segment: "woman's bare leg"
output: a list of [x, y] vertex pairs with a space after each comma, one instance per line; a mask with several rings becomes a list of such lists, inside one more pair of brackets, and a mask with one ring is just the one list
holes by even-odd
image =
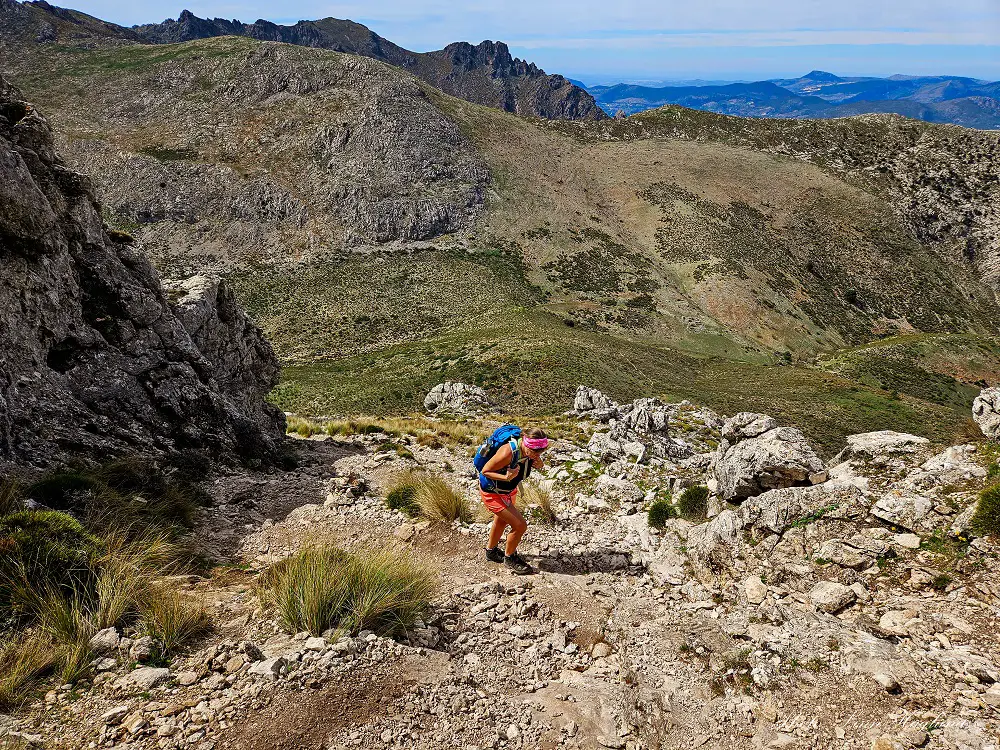
[[499, 545], [502, 536], [507, 526], [507, 522], [502, 520], [499, 514], [494, 514], [494, 516], [489, 535], [487, 549], [493, 549]]
[[[511, 531], [507, 534], [506, 543], [506, 555], [510, 556], [514, 554], [521, 539], [527, 528], [527, 523], [523, 516], [517, 508], [513, 506], [509, 506], [501, 512], [497, 514], [494, 520], [494, 528], [496, 528], [497, 524], [501, 524], [501, 534], [503, 527], [510, 526]], [[499, 542], [499, 533], [497, 536], [497, 542]], [[493, 538], [491, 529], [491, 540]]]

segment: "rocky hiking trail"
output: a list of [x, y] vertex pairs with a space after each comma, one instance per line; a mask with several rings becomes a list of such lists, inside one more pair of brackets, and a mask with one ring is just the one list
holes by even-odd
[[[575, 405], [582, 438], [555, 441], [541, 486], [552, 494], [556, 523], [532, 522], [521, 549], [538, 574], [520, 578], [483, 559], [484, 523], [430, 525], [388, 508], [383, 500], [398, 474], [419, 465], [473, 496], [469, 444], [435, 446], [378, 433], [299, 440], [300, 467], [283, 473], [245, 472], [217, 477], [205, 484], [216, 503], [204, 511], [194, 536], [207, 555], [225, 562], [209, 577], [177, 577], [177, 585], [208, 600], [215, 631], [169, 664], [143, 664], [142, 644], [106, 632], [92, 685], [54, 689], [16, 717], [0, 717], [0, 729], [16, 742], [43, 746], [145, 748], [879, 748], [995, 748], [1000, 727], [1000, 680], [994, 543], [967, 535], [973, 507], [994, 460], [989, 445], [933, 446], [924, 438], [888, 432], [852, 436], [841, 455], [823, 462], [800, 433], [763, 415], [740, 414], [725, 420], [705, 409], [644, 399], [623, 405], [582, 387]], [[260, 606], [254, 588], [258, 573], [307, 544], [328, 540], [347, 549], [369, 545], [405, 546], [440, 572], [438, 592], [426, 617], [398, 640], [362, 633], [286, 634]], [[667, 518], [662, 529], [650, 527], [646, 509], [657, 500], [703, 484], [711, 490], [705, 515]]]

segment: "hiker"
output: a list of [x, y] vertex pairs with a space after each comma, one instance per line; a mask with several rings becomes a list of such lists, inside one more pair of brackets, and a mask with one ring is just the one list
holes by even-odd
[[[524, 431], [514, 425], [504, 425], [496, 430], [478, 450], [474, 462], [479, 473], [480, 493], [484, 504], [494, 515], [486, 549], [486, 559], [492, 562], [502, 563], [518, 576], [535, 572], [517, 552], [518, 545], [527, 528], [527, 521], [514, 504], [520, 482], [530, 475], [532, 469], [541, 470], [544, 466], [541, 456], [548, 446], [548, 439], [541, 428], [530, 428]], [[505, 550], [501, 550], [499, 543], [506, 527], [511, 528], [506, 538]]]

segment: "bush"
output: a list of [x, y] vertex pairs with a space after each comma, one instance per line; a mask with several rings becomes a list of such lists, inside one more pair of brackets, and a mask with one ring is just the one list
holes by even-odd
[[663, 529], [670, 518], [674, 517], [677, 513], [669, 498], [657, 498], [651, 505], [648, 510], [648, 523], [650, 527], [658, 529]]
[[699, 485], [687, 488], [683, 491], [678, 500], [677, 505], [677, 510], [682, 517], [688, 520], [703, 520], [707, 517], [708, 505], [709, 491], [706, 486]]
[[91, 581], [90, 558], [99, 551], [99, 540], [85, 530], [81, 524], [68, 515], [57, 511], [20, 511], [0, 518], [0, 614], [1, 618], [20, 617], [31, 612], [38, 598], [38, 591], [56, 588], [86, 587]]
[[970, 528], [974, 533], [985, 536], [993, 536], [1000, 535], [1000, 485], [994, 485], [983, 490], [980, 494], [974, 514], [970, 522]]
[[281, 623], [290, 632], [308, 631], [316, 636], [333, 627], [352, 632], [368, 628], [389, 635], [409, 626], [425, 612], [435, 586], [435, 579], [429, 568], [402, 552], [389, 549], [368, 549], [350, 554], [329, 546], [306, 547], [271, 568], [261, 579], [259, 593], [263, 607], [277, 610]]
[[158, 466], [146, 460], [129, 459], [113, 462], [95, 470], [72, 472], [62, 471], [47, 475], [25, 489], [26, 496], [47, 507], [57, 510], [71, 510], [93, 529], [132, 527], [140, 534], [166, 529], [178, 533], [181, 528], [190, 526], [195, 510], [209, 500], [208, 496], [188, 481], [167, 479]]

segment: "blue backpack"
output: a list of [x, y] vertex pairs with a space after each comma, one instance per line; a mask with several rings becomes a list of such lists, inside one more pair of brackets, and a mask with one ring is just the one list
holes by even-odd
[[520, 459], [520, 454], [518, 442], [522, 434], [521, 428], [512, 424], [504, 424], [493, 432], [479, 448], [476, 453], [473, 462], [479, 476], [480, 487], [487, 492], [495, 491], [497, 486], [495, 481], [484, 476], [481, 471], [489, 461], [503, 445], [510, 444], [512, 449], [512, 459], [508, 469], [517, 464]]

